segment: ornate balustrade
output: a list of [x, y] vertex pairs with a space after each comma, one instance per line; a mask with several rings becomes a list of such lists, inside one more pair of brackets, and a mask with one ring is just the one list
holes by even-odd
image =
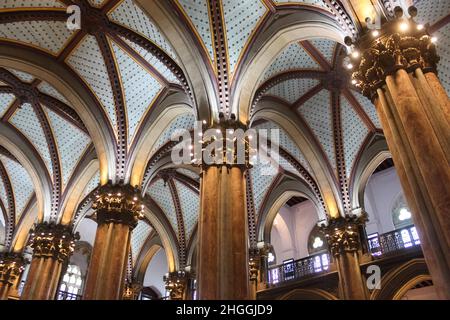
[[281, 283], [288, 281], [296, 280], [307, 276], [326, 272], [330, 266], [330, 257], [328, 253], [323, 253], [294, 261], [293, 259], [285, 262], [281, 265], [269, 268], [269, 283], [271, 286], [275, 286]]

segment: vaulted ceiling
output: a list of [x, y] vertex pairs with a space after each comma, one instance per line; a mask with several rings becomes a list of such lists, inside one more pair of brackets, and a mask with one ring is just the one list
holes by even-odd
[[[39, 195], [47, 197], [41, 211], [33, 210], [34, 219], [78, 221], [89, 211], [92, 193], [105, 175], [129, 181], [135, 162], [142, 162], [139, 183], [146, 197], [150, 213], [155, 215], [160, 224], [155, 224], [149, 219], [140, 222], [132, 236], [131, 264], [136, 264], [147, 241], [162, 231], [175, 242], [179, 264], [187, 263], [195, 238], [199, 204], [199, 177], [197, 169], [172, 166], [167, 159], [174, 144], [170, 136], [179, 129], [193, 130], [195, 120], [204, 120], [219, 112], [231, 113], [240, 89], [252, 97], [248, 118], [255, 129], [280, 129], [280, 169], [273, 175], [260, 175], [261, 166], [255, 166], [247, 178], [249, 188], [247, 204], [253, 224], [270, 203], [269, 196], [285, 177], [306, 183], [316, 201], [320, 220], [327, 218], [322, 175], [314, 159], [318, 159], [344, 210], [351, 210], [350, 191], [358, 162], [375, 137], [382, 137], [381, 125], [372, 103], [357, 92], [350, 82], [345, 68], [347, 47], [333, 39], [314, 36], [289, 42], [267, 53], [273, 57], [254, 79], [255, 87], [247, 88], [240, 81], [260, 52], [277, 35], [273, 28], [285, 20], [294, 25], [300, 16], [315, 22], [321, 20], [334, 24], [340, 40], [346, 35], [355, 36], [360, 27], [349, 7], [352, 1], [314, 0], [297, 1], [275, 0], [154, 0], [169, 11], [169, 18], [156, 16], [148, 9], [155, 3], [144, 0], [62, 0], [58, 1], [16, 0], [0, 0], [0, 137], [4, 135], [28, 153], [19, 157], [6, 145], [0, 147], [0, 224], [5, 225], [5, 236], [0, 242], [10, 246], [24, 213], [30, 212]], [[415, 1], [419, 21], [429, 22], [431, 29], [439, 39], [438, 48], [442, 60], [439, 65], [440, 79], [450, 93], [450, 3], [446, 1]], [[294, 133], [277, 120], [257, 116], [265, 109], [283, 112], [296, 119], [296, 129], [309, 140], [306, 148]], [[81, 30], [68, 30], [66, 7], [73, 4], [80, 6], [82, 19]], [[60, 79], [71, 81], [68, 87], [49, 80], [39, 68], [26, 68], [33, 63], [50, 72], [59, 70]], [[18, 53], [25, 52], [30, 59], [22, 63], [1, 58], [7, 51]], [[71, 84], [78, 95], [90, 100], [89, 109], [82, 109], [68, 88]], [[99, 162], [105, 153], [112, 153], [106, 170]], [[182, 36], [176, 37], [166, 26], [171, 21]], [[67, 214], [69, 200], [75, 191], [75, 205]], [[206, 83], [208, 101], [202, 100], [202, 83]], [[162, 121], [162, 115], [172, 109], [178, 110]], [[200, 61], [205, 71], [190, 68]], [[136, 156], [140, 149], [146, 150], [144, 159]]]

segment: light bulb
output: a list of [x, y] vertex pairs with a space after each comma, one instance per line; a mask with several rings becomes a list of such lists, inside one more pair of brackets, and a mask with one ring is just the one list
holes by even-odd
[[378, 30], [374, 30], [373, 32], [372, 30], [372, 36], [374, 37], [378, 37], [380, 33], [379, 32]]
[[409, 24], [406, 22], [402, 22], [399, 27], [400, 31], [402, 31], [403, 32], [408, 30], [409, 28]]

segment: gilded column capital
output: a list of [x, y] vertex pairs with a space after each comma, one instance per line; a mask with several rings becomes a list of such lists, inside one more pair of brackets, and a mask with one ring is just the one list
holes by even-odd
[[33, 258], [52, 258], [64, 263], [68, 261], [74, 250], [75, 244], [75, 240], [79, 240], [80, 237], [78, 233], [73, 233], [72, 228], [68, 226], [52, 223], [43, 222], [43, 223], [37, 224], [31, 232], [30, 246], [33, 248]]
[[189, 275], [186, 271], [177, 271], [166, 274], [163, 279], [166, 285], [164, 286], [169, 293], [171, 300], [183, 300], [185, 291], [187, 287], [188, 283]]
[[348, 216], [330, 220], [327, 226], [321, 226], [320, 229], [327, 239], [328, 245], [333, 256], [338, 256], [346, 252], [355, 252], [361, 249], [360, 227], [364, 225], [367, 220], [367, 214], [363, 214], [359, 216]]
[[22, 273], [25, 268], [25, 266], [28, 262], [21, 254], [8, 252], [2, 252], [0, 255], [0, 283], [7, 285], [13, 285], [17, 279], [21, 276]]
[[[256, 135], [248, 132], [248, 125], [238, 121], [233, 113], [227, 120], [221, 112], [219, 115], [219, 122], [209, 125], [204, 124], [202, 128], [202, 132], [195, 132], [200, 138], [201, 153], [194, 147], [193, 159], [192, 163], [199, 166], [204, 170], [210, 167], [225, 167], [229, 168], [236, 167], [246, 171], [252, 167], [250, 159], [251, 152], [256, 150], [256, 147], [251, 145], [257, 142]], [[198, 138], [194, 136], [194, 140]]]
[[352, 83], [360, 89], [365, 96], [372, 100], [377, 96], [377, 89], [381, 88], [385, 83], [386, 77], [401, 69], [411, 72], [420, 67], [425, 72], [437, 72], [437, 64], [440, 59], [437, 53], [434, 38], [429, 35], [428, 27], [415, 22], [414, 18], [417, 14], [417, 10], [414, 6], [408, 9], [411, 18], [407, 19], [403, 17], [403, 11], [399, 6], [395, 10], [396, 15], [394, 20], [384, 23], [381, 29], [370, 32], [368, 32], [354, 43], [348, 36], [345, 41], [348, 46], [353, 47], [350, 57], [351, 62], [346, 66], [351, 70], [354, 64], [356, 68], [352, 75]]
[[131, 229], [135, 228], [139, 220], [143, 218], [144, 207], [140, 191], [137, 187], [133, 187], [129, 185], [113, 185], [110, 181], [109, 183], [99, 188], [96, 193], [93, 207], [96, 211], [97, 224], [111, 223], [124, 224], [128, 225]]
[[137, 300], [138, 297], [143, 288], [143, 286], [141, 283], [135, 282], [130, 283], [127, 281], [125, 285], [125, 287], [123, 295], [123, 300]]

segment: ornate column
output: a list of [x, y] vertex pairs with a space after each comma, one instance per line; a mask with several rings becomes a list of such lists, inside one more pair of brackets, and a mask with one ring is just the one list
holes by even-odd
[[143, 217], [143, 207], [139, 190], [128, 185], [112, 185], [111, 182], [98, 190], [93, 207], [96, 211], [96, 217], [98, 225], [85, 288], [84, 300], [121, 300], [123, 296], [128, 258], [130, 248], [131, 232], [136, 226], [139, 219]]
[[17, 287], [20, 282], [21, 276], [27, 262], [22, 256], [21, 254], [15, 253], [5, 252], [0, 254], [0, 300], [7, 300], [13, 290], [17, 290]]
[[62, 273], [66, 268], [70, 258], [74, 250], [75, 240], [79, 240], [79, 233], [73, 234], [71, 227], [57, 224], [44, 222], [35, 226], [31, 234], [31, 240], [30, 245], [33, 249], [33, 256], [21, 299], [26, 300], [51, 300], [55, 299]]
[[366, 221], [366, 215], [352, 216], [330, 220], [328, 225], [321, 228], [327, 240], [330, 251], [335, 260], [339, 276], [341, 295], [344, 300], [364, 300], [368, 299], [368, 292], [366, 284], [361, 272], [359, 258], [362, 253], [361, 236], [361, 231]]
[[227, 153], [226, 135], [230, 131], [245, 127], [234, 120], [224, 120], [222, 115], [220, 123], [213, 128], [216, 132], [216, 138], [203, 144], [203, 150], [209, 151], [211, 146], [217, 146], [215, 155], [216, 161], [207, 163], [204, 158], [209, 155], [202, 152], [200, 198], [200, 211], [198, 227], [199, 237], [198, 266], [197, 272], [198, 276], [199, 298], [209, 300], [250, 299], [248, 267], [248, 234], [246, 204], [246, 183], [245, 174], [249, 167], [248, 158], [248, 150], [245, 150], [245, 163], [239, 163], [236, 152]]
[[[364, 50], [358, 69], [353, 75], [353, 82], [359, 86], [367, 97], [371, 98], [375, 105], [408, 203], [421, 240], [422, 248], [439, 297], [443, 299], [450, 299], [450, 187], [450, 172], [449, 168], [450, 154], [449, 100], [438, 80], [436, 66], [439, 60], [433, 39], [427, 32], [427, 28], [416, 24], [412, 19], [402, 19], [403, 13], [400, 7], [395, 9], [397, 19], [385, 25], [379, 38], [375, 40], [368, 35], [360, 40], [357, 45]], [[409, 11], [411, 17], [415, 17], [418, 11], [412, 6]]]
[[177, 272], [172, 272], [164, 276], [164, 281], [166, 285], [166, 290], [169, 292], [170, 300], [188, 300], [187, 293], [189, 282], [189, 277], [187, 273], [183, 271], [175, 271]]

